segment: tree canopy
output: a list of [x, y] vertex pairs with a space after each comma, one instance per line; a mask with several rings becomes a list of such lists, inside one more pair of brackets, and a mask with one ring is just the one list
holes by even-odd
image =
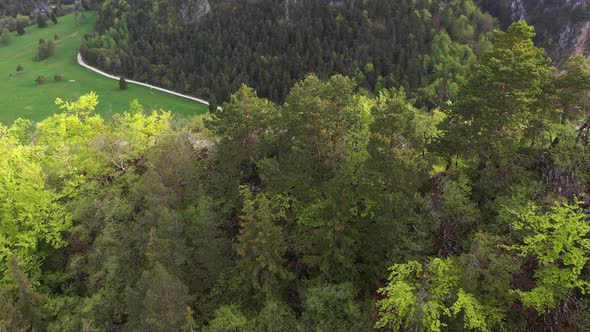
[[[458, 42], [471, 39], [467, 17], [448, 29], [454, 36], [451, 44], [441, 31], [433, 45], [437, 51], [422, 64], [437, 67], [437, 81], [423, 81], [419, 90], [384, 84], [376, 90], [357, 76], [310, 74], [295, 83], [278, 102], [244, 83], [211, 115], [184, 118], [167, 111], [144, 109], [139, 100], [107, 119], [93, 112], [101, 98], [92, 92], [73, 100], [55, 100], [55, 114], [37, 123], [22, 118], [0, 130], [0, 329], [63, 331], [501, 331], [584, 330], [590, 321], [588, 260], [590, 256], [588, 216], [590, 172], [588, 152], [590, 65], [583, 57], [572, 57], [561, 69], [554, 68], [533, 41], [534, 30], [523, 22], [514, 23], [506, 32], [496, 31], [485, 51]], [[420, 9], [412, 15], [426, 21], [443, 19]], [[378, 62], [363, 67], [368, 74], [377, 70]], [[365, 24], [381, 24], [367, 12]], [[467, 5], [471, 2], [452, 1], [447, 6]], [[156, 1], [158, 11], [169, 8]], [[369, 0], [362, 6], [378, 6]]]

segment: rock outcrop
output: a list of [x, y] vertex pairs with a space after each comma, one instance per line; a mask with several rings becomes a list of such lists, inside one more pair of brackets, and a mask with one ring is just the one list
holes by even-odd
[[211, 11], [211, 6], [208, 0], [186, 0], [182, 1], [179, 9], [179, 17], [185, 22], [198, 22], [207, 14]]
[[546, 48], [548, 54], [557, 64], [561, 63], [571, 55], [580, 54], [590, 56], [590, 0], [478, 0], [483, 8], [500, 19], [503, 28], [515, 21], [522, 19], [535, 26], [537, 33], [537, 42]]

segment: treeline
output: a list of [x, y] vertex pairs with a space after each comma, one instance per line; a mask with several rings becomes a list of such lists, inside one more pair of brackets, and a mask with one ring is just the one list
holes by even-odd
[[[10, 16], [15, 17], [18, 15], [31, 15], [35, 10], [42, 9], [50, 9], [55, 6], [60, 10], [62, 10], [64, 5], [73, 5], [78, 1], [72, 0], [0, 0], [0, 18]], [[96, 9], [99, 4], [103, 2], [102, 0], [80, 0], [78, 3], [88, 9]]]
[[[427, 99], [435, 95], [448, 93], [446, 83], [450, 76], [465, 76], [464, 66], [473, 60], [473, 49], [478, 52], [487, 46], [485, 35], [495, 26], [492, 17], [481, 12], [471, 0], [434, 1], [386, 0], [352, 1], [304, 0], [296, 1], [274, 0], [252, 1], [211, 1], [211, 12], [199, 12], [205, 1], [158, 1], [148, 2], [109, 0], [100, 8], [95, 34], [87, 37], [81, 51], [87, 61], [107, 71], [218, 101], [226, 100], [243, 82], [255, 88], [261, 96], [277, 102], [283, 102], [293, 84], [312, 72], [323, 78], [339, 73], [355, 78], [359, 85], [371, 91], [378, 91], [384, 88], [403, 87], [413, 95], [422, 87], [434, 84], [423, 95]], [[200, 14], [187, 19], [191, 10]]]
[[51, 0], [47, 1], [31, 0], [0, 0], [0, 31], [6, 29], [10, 31], [16, 31], [21, 35], [25, 33], [25, 28], [33, 23], [42, 28], [46, 27], [48, 21], [51, 21], [57, 25], [59, 15], [60, 16], [66, 15], [73, 12], [79, 12], [90, 9], [96, 10], [102, 0], [84, 0], [80, 1], [68, 0]]
[[261, 97], [244, 84], [219, 111], [204, 119], [176, 119], [166, 112], [145, 112], [137, 101], [109, 122], [92, 112], [99, 99], [92, 93], [74, 102], [56, 101], [62, 112], [35, 124], [22, 119], [0, 129], [0, 263], [0, 325], [11, 331], [367, 331], [375, 329], [398, 331], [580, 331], [590, 325], [588, 196], [590, 172], [588, 151], [590, 68], [583, 56], [570, 59], [562, 71], [557, 71], [532, 41], [534, 30], [522, 22], [494, 35], [492, 46], [478, 58], [454, 100], [441, 109], [417, 109], [403, 88], [382, 89], [376, 96], [341, 74], [324, 80], [312, 75], [297, 83], [279, 105]]
[[16, 16], [17, 14], [26, 15], [31, 13], [35, 7], [35, 0], [0, 0], [0, 17], [7, 16]]

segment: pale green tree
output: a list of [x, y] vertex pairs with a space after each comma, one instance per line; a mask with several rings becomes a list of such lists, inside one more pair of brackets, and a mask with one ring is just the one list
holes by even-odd
[[10, 31], [6, 28], [4, 28], [0, 33], [0, 44], [5, 45], [9, 45], [11, 40], [11, 36]]
[[590, 283], [582, 276], [582, 271], [590, 257], [590, 240], [588, 236], [590, 229], [587, 219], [587, 215], [583, 212], [579, 204], [557, 203], [548, 211], [544, 213], [535, 203], [529, 202], [517, 208], [508, 208], [503, 213], [512, 218], [512, 226], [514, 230], [520, 233], [522, 237], [518, 244], [510, 247], [521, 255], [533, 257], [537, 260], [538, 266], [535, 272], [535, 287], [528, 291], [519, 290], [515, 291], [525, 306], [534, 308], [541, 314], [547, 309], [554, 309], [559, 302], [579, 291], [583, 293], [590, 291]]
[[27, 273], [37, 272], [44, 256], [38, 245], [43, 242], [54, 248], [59, 248], [65, 245], [64, 232], [71, 228], [71, 218], [60, 201], [61, 196], [46, 186], [46, 179], [40, 161], [42, 153], [39, 147], [28, 145], [20, 145], [17, 138], [4, 134], [0, 127], [0, 184], [0, 238], [0, 276], [6, 270], [8, 258], [13, 255], [17, 256]]
[[462, 317], [464, 327], [469, 330], [484, 331], [491, 331], [490, 315], [474, 294], [469, 293], [460, 287], [461, 273], [460, 266], [452, 259], [433, 258], [426, 265], [416, 261], [411, 261], [401, 264], [395, 264], [391, 267], [387, 285], [378, 291], [384, 298], [378, 301], [379, 319], [376, 324], [375, 328], [384, 328], [392, 331], [411, 330], [438, 332], [446, 330], [450, 317]]

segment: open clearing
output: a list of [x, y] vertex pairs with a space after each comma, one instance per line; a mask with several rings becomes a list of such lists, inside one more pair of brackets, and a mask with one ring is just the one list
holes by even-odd
[[[74, 14], [59, 18], [59, 24], [53, 25], [50, 21], [47, 28], [40, 29], [35, 26], [27, 27], [25, 35], [19, 36], [14, 33], [8, 46], [0, 46], [0, 122], [7, 124], [20, 117], [39, 120], [60, 110], [53, 104], [57, 96], [65, 100], [72, 100], [83, 94], [93, 91], [99, 95], [99, 103], [97, 112], [108, 117], [114, 113], [126, 111], [132, 99], [138, 99], [146, 110], [155, 109], [169, 110], [181, 115], [207, 113], [207, 105], [140, 86], [129, 84], [129, 89], [125, 91], [119, 90], [118, 82], [99, 75], [79, 65], [76, 58], [77, 50], [84, 35], [92, 31], [96, 15], [94, 12], [85, 12], [86, 17], [76, 27]], [[40, 38], [47, 40], [53, 39], [56, 34], [60, 37], [56, 42], [55, 56], [39, 62], [34, 60]], [[40, 75], [46, 76], [47, 82], [42, 85], [37, 85], [34, 80]], [[64, 80], [60, 82], [54, 82], [55, 74], [63, 74]], [[24, 67], [24, 71], [17, 74], [16, 69], [19, 63]]]

